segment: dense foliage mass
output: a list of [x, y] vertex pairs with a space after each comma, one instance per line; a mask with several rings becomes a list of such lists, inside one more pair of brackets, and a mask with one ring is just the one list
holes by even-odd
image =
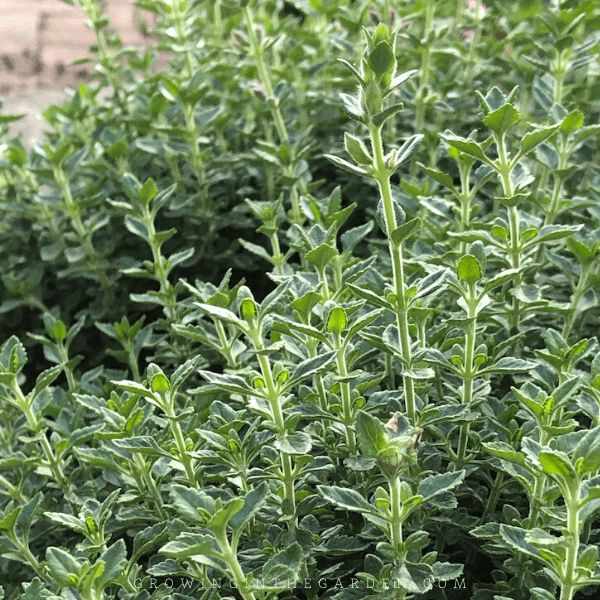
[[[329, 0], [267, 0], [248, 4], [231, 0], [140, 0], [155, 16], [157, 46], [145, 52], [121, 46], [95, 0], [71, 0], [86, 12], [96, 36], [94, 81], [44, 113], [50, 132], [31, 152], [6, 134], [0, 149], [0, 325], [5, 339], [0, 352], [0, 596], [8, 599], [129, 600], [406, 599], [544, 600], [595, 597], [600, 589], [598, 510], [600, 506], [600, 356], [598, 343], [600, 279], [599, 104], [600, 6], [594, 1], [417, 0], [408, 2]], [[0, 121], [5, 134], [12, 116]]]

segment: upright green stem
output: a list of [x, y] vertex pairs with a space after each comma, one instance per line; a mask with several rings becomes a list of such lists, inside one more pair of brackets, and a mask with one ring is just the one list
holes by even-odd
[[34, 414], [29, 400], [22, 392], [15, 380], [12, 389], [17, 399], [18, 404], [26, 419], [30, 430], [38, 439], [43, 453], [54, 478], [66, 495], [70, 494], [69, 483], [63, 472], [60, 464], [46, 436], [46, 431], [43, 429], [41, 420]]
[[140, 375], [137, 357], [136, 357], [133, 346], [133, 342], [128, 342], [126, 348], [128, 358], [128, 362], [131, 370], [134, 381], [140, 381]]
[[565, 504], [567, 512], [567, 543], [566, 556], [563, 566], [563, 580], [561, 591], [560, 600], [572, 600], [577, 590], [577, 582], [578, 576], [576, 571], [580, 542], [580, 528], [581, 526], [578, 502], [579, 492], [579, 485], [570, 491], [569, 495], [565, 499]]
[[578, 305], [588, 286], [588, 280], [591, 268], [591, 263], [582, 267], [580, 276], [572, 297], [562, 331], [562, 335], [566, 340], [569, 337], [578, 315]]
[[150, 470], [143, 457], [137, 453], [133, 453], [133, 460], [143, 481], [145, 486], [154, 499], [160, 517], [164, 520], [168, 520], [168, 515], [164, 508], [162, 497], [151, 474]]
[[44, 567], [33, 554], [30, 549], [28, 543], [25, 543], [14, 535], [7, 535], [20, 554], [25, 558], [27, 562], [38, 576], [44, 581], [49, 582], [49, 578]]
[[[264, 89], [267, 105], [271, 114], [277, 135], [281, 144], [287, 144], [289, 141], [289, 134], [284, 121], [277, 97], [275, 95], [270, 72], [264, 59], [264, 51], [256, 33], [252, 11], [248, 3], [243, 9], [249, 41], [256, 66], [259, 78]], [[290, 186], [290, 198], [292, 210], [292, 219], [294, 223], [301, 223], [302, 221], [298, 188], [298, 184], [295, 183]], [[295, 176], [293, 164], [285, 168], [285, 175], [292, 178]]]
[[102, 258], [93, 246], [91, 234], [86, 227], [83, 222], [78, 204], [74, 200], [66, 173], [61, 165], [54, 168], [54, 178], [59, 188], [63, 198], [66, 212], [70, 219], [73, 228], [79, 240], [97, 273], [99, 281], [103, 289], [107, 289], [108, 285], [108, 281], [106, 273], [102, 264]]
[[[257, 335], [253, 340], [255, 347], [258, 352], [258, 360], [262, 375], [264, 379], [267, 393], [267, 399], [271, 408], [272, 420], [276, 427], [280, 440], [285, 435], [286, 431], [285, 421], [280, 397], [273, 376], [270, 361], [261, 351], [265, 349], [261, 338]], [[295, 474], [291, 457], [288, 453], [281, 452], [281, 465], [284, 488], [284, 496], [288, 501], [295, 517], [289, 521], [290, 530], [294, 530], [296, 526]]]
[[175, 399], [171, 398], [167, 399], [163, 396], [164, 408], [165, 415], [167, 416], [172, 435], [176, 445], [180, 461], [184, 468], [187, 477], [191, 485], [196, 488], [198, 484], [193, 465], [192, 460], [188, 454], [186, 445], [182, 430], [177, 420], [173, 404]]
[[247, 579], [237, 558], [236, 552], [229, 542], [224, 531], [216, 534], [217, 541], [223, 555], [223, 557], [235, 582], [237, 590], [244, 600], [257, 600], [253, 591], [249, 589]]
[[[381, 132], [381, 127], [370, 125], [371, 144], [374, 158], [374, 170], [384, 208], [384, 215], [388, 239], [389, 252], [392, 261], [393, 279], [396, 301], [396, 318], [403, 361], [403, 371], [410, 367], [412, 360], [411, 340], [408, 319], [408, 309], [404, 291], [405, 283], [402, 244], [397, 245], [392, 242], [391, 233], [397, 228], [397, 224], [391, 188], [389, 171], [386, 167]], [[416, 407], [414, 385], [412, 378], [404, 373], [403, 383], [407, 416], [410, 422], [414, 426], [416, 422]]]
[[175, 319], [175, 304], [176, 300], [173, 287], [169, 281], [165, 268], [165, 260], [156, 241], [156, 231], [154, 223], [154, 216], [150, 211], [147, 206], [143, 206], [143, 219], [148, 231], [149, 244], [152, 254], [155, 278], [160, 286], [160, 292], [165, 298], [165, 313], [167, 317], [171, 321]]
[[[463, 396], [462, 401], [464, 406], [469, 406], [472, 400], [473, 394], [474, 370], [474, 358], [476, 338], [477, 314], [476, 309], [477, 305], [476, 288], [474, 283], [468, 283], [468, 310], [465, 343], [463, 381]], [[457, 465], [461, 467], [464, 462], [468, 445], [468, 438], [470, 426], [470, 421], [461, 425], [457, 455]]]
[[[507, 207], [509, 223], [509, 252], [511, 267], [514, 269], [520, 269], [521, 265], [520, 220], [520, 216], [516, 205]], [[503, 189], [503, 193], [506, 198], [511, 198], [515, 195], [511, 179], [512, 168], [508, 157], [504, 135], [495, 137], [498, 154], [498, 168]], [[511, 313], [511, 326], [513, 330], [518, 330], [520, 322], [520, 304], [517, 297], [513, 295]], [[515, 288], [520, 282], [520, 277], [515, 278]]]
[[482, 515], [482, 523], [486, 520], [487, 517], [491, 516], [494, 512], [496, 508], [504, 482], [505, 475], [504, 472], [497, 472], [495, 480], [490, 494]]
[[435, 5], [433, 0], [425, 0], [425, 20], [423, 34], [423, 52], [420, 71], [420, 76], [419, 83], [416, 95], [416, 108], [415, 127], [417, 132], [422, 131], [424, 125], [427, 102], [427, 89], [429, 82], [431, 67], [431, 47], [429, 41], [429, 37], [433, 27], [433, 22], [435, 11]]
[[269, 237], [271, 243], [272, 251], [272, 261], [277, 275], [284, 275], [284, 262], [285, 260], [281, 250], [278, 236], [275, 230]]
[[278, 102], [275, 96], [269, 70], [264, 60], [263, 48], [256, 34], [252, 11], [248, 4], [243, 9], [246, 22], [248, 35], [260, 81], [263, 85], [269, 109], [271, 113], [277, 133], [281, 143], [287, 142], [289, 137]]
[[[350, 385], [348, 381], [341, 381], [340, 386], [342, 405], [342, 417], [345, 430], [346, 441], [351, 455], [355, 455], [357, 450], [356, 443], [356, 436], [353, 428], [354, 420]], [[346, 357], [346, 346], [341, 342], [340, 335], [336, 333], [336, 360], [338, 375], [343, 379], [347, 379], [349, 373], [348, 372]]]
[[170, 4], [173, 8], [174, 26], [177, 36], [178, 43], [180, 47], [184, 48], [184, 64], [185, 70], [184, 75], [188, 81], [194, 76], [194, 58], [192, 53], [189, 48], [189, 44], [185, 30], [185, 14], [180, 11], [180, 3], [177, 1]]
[[[401, 549], [403, 542], [403, 533], [402, 510], [400, 478], [395, 477], [388, 480], [390, 495], [391, 522], [390, 525], [390, 542], [393, 548], [395, 567], [401, 567], [405, 560], [406, 556], [405, 551]], [[396, 589], [396, 600], [404, 600], [406, 593], [404, 589], [400, 587]]]

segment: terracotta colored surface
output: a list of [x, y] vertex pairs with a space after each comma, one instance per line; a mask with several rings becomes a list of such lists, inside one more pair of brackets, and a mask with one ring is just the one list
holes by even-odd
[[[87, 67], [70, 63], [87, 55], [89, 46], [93, 43], [94, 37], [85, 24], [85, 16], [82, 11], [66, 4], [60, 0], [0, 0], [0, 98], [12, 93], [35, 89], [62, 89], [85, 77]], [[138, 26], [140, 15], [134, 6], [133, 0], [104, 0], [106, 12], [114, 28], [127, 44], [142, 44], [144, 40]]]

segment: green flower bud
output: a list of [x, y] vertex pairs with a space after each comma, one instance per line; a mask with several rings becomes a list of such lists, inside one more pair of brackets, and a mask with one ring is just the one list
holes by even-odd
[[160, 394], [164, 394], [170, 390], [170, 383], [168, 379], [164, 374], [160, 373], [156, 373], [151, 380], [151, 390], [156, 393]]

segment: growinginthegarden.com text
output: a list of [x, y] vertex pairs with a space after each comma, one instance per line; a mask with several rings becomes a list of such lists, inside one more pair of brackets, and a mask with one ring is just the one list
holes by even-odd
[[[360, 580], [356, 578], [341, 579], [305, 578], [297, 581], [289, 580], [271, 580], [267, 582], [258, 578], [252, 581], [252, 589], [316, 589], [359, 589], [379, 591], [403, 588], [401, 580], [389, 579], [378, 580], [372, 579]], [[137, 589], [156, 589], [161, 586], [171, 589], [199, 590], [212, 589], [224, 589], [235, 590], [237, 586], [234, 580], [219, 578], [210, 579], [210, 587], [189, 577], [173, 577], [151, 577], [137, 578], [134, 583]], [[423, 581], [423, 588], [454, 589], [466, 589], [466, 578], [456, 578], [448, 581]]]

